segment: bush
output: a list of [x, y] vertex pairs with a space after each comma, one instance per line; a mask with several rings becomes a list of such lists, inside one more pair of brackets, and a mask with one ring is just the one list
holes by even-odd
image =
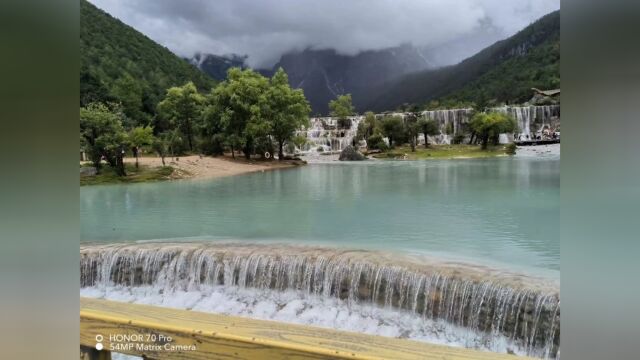
[[384, 151], [388, 148], [381, 135], [379, 134], [374, 134], [367, 139], [367, 148], [370, 150], [376, 149]]
[[505, 152], [509, 155], [515, 155], [517, 147], [515, 143], [508, 143], [505, 148]]

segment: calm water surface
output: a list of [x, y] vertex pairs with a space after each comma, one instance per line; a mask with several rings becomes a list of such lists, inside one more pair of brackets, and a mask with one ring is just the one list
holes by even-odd
[[544, 271], [556, 275], [559, 269], [559, 205], [560, 159], [497, 158], [490, 159], [314, 164], [305, 167], [210, 180], [168, 182], [147, 184], [93, 186], [80, 188], [81, 236], [82, 241], [189, 240], [291, 241], [300, 244], [320, 244], [414, 252], [504, 265], [515, 268]]

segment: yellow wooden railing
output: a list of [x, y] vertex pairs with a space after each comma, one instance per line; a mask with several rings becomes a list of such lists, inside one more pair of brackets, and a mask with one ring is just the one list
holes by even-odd
[[149, 359], [351, 359], [382, 359], [464, 360], [515, 359], [513, 355], [501, 354], [435, 345], [420, 342], [347, 332], [314, 327], [183, 310], [86, 298], [81, 298], [80, 329], [81, 359], [110, 359], [110, 351], [139, 356]]

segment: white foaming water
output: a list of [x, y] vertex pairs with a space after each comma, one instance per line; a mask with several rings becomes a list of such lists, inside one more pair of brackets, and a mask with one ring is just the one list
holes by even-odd
[[539, 158], [560, 158], [561, 144], [550, 144], [548, 145], [521, 146], [517, 148], [516, 152], [516, 156], [520, 157]]
[[539, 123], [538, 128], [541, 129], [552, 121], [552, 119], [560, 117], [560, 105], [542, 105], [540, 106], [507, 106], [492, 108], [492, 111], [495, 111], [508, 114], [515, 118], [516, 120], [519, 131], [518, 137], [523, 140], [528, 139], [532, 136], [531, 128], [535, 121]]
[[321, 326], [345, 330], [503, 352], [509, 348], [518, 353], [541, 357], [555, 357], [560, 305], [556, 286], [544, 280], [515, 274], [499, 272], [469, 264], [439, 262], [434, 259], [406, 257], [371, 251], [276, 245], [175, 243], [84, 245], [81, 249], [81, 295], [106, 299], [236, 315]]
[[308, 154], [332, 152], [338, 153], [351, 144], [357, 132], [358, 124], [364, 118], [361, 116], [349, 116], [350, 126], [347, 128], [339, 128], [338, 120], [330, 117], [320, 118], [311, 118], [309, 128], [298, 131], [298, 135], [307, 137], [307, 142], [303, 148], [299, 150], [304, 154]]
[[[307, 143], [299, 151], [313, 161], [319, 158], [319, 153], [338, 153], [351, 143], [357, 133], [358, 124], [363, 120], [364, 116], [353, 116], [349, 117], [351, 124], [349, 128], [339, 129], [337, 119], [332, 117], [312, 118], [309, 127], [298, 131], [297, 134], [306, 137]], [[488, 110], [508, 114], [516, 120], [517, 126], [515, 139], [527, 140], [541, 130], [560, 118], [560, 105], [520, 106], [506, 106], [489, 108]], [[471, 108], [462, 108], [458, 109], [446, 109], [422, 111], [419, 116], [436, 121], [440, 133], [429, 137], [429, 142], [437, 144], [451, 144], [454, 136], [460, 134], [467, 134], [463, 141], [468, 141], [468, 124], [475, 111]], [[512, 142], [514, 134], [501, 134], [500, 143]], [[394, 113], [389, 115], [400, 117], [404, 119], [410, 113]], [[424, 143], [424, 137], [421, 133], [418, 137], [419, 143]], [[377, 118], [382, 118], [385, 114], [377, 114]]]
[[[377, 304], [393, 312], [393, 318], [408, 313], [430, 324], [450, 324], [451, 333], [479, 334], [471, 344], [445, 338], [445, 343], [476, 347], [484, 342], [493, 351], [493, 342], [505, 338], [512, 339], [528, 356], [555, 356], [558, 342], [559, 316], [559, 300], [556, 286], [543, 279], [497, 271], [468, 264], [444, 262], [369, 251], [284, 245], [171, 243], [117, 244], [85, 245], [81, 247], [81, 285], [86, 289], [105, 289], [102, 295], [87, 290], [85, 295], [125, 301], [140, 301], [165, 306], [197, 308], [196, 302], [212, 294], [211, 289], [242, 289], [248, 291], [245, 299], [260, 299], [276, 290], [286, 293], [301, 291], [297, 300], [320, 299], [334, 308], [345, 300], [348, 308], [379, 308]], [[247, 316], [263, 317], [277, 309], [281, 309], [297, 299], [265, 297], [272, 302], [240, 302], [252, 307]], [[233, 297], [214, 298], [215, 304], [237, 304], [237, 292], [233, 292]], [[409, 331], [402, 322], [397, 333], [387, 335], [404, 337]], [[211, 311], [242, 314], [223, 307]], [[339, 324], [325, 324], [321, 325], [339, 328]]]
[[[198, 290], [180, 291], [167, 291], [163, 287], [151, 286], [142, 286], [132, 287], [116, 285], [117, 286], [94, 286], [82, 288], [80, 292], [81, 296], [125, 302], [160, 306], [197, 311], [316, 326], [354, 332], [420, 341], [438, 344], [484, 350], [501, 353], [511, 351], [519, 355], [525, 355], [527, 351], [507, 337], [500, 335], [473, 331], [444, 322], [421, 317], [412, 312], [366, 304], [354, 304], [341, 299], [311, 295], [300, 291], [277, 291], [266, 289], [251, 289], [232, 286], [202, 286]], [[134, 358], [121, 355], [120, 359]], [[529, 354], [541, 357], [545, 354]]]

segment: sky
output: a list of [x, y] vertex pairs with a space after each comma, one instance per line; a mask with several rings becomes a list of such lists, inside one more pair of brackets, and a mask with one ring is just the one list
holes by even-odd
[[511, 36], [545, 14], [560, 8], [560, 0], [88, 0], [94, 4], [182, 57], [191, 57], [198, 52], [220, 55], [231, 54], [248, 55], [247, 63], [254, 67], [270, 67], [277, 62], [282, 54], [307, 48], [320, 49], [331, 48], [342, 54], [352, 55], [365, 50], [377, 50], [409, 43], [429, 52], [439, 65], [455, 63], [498, 40]]

